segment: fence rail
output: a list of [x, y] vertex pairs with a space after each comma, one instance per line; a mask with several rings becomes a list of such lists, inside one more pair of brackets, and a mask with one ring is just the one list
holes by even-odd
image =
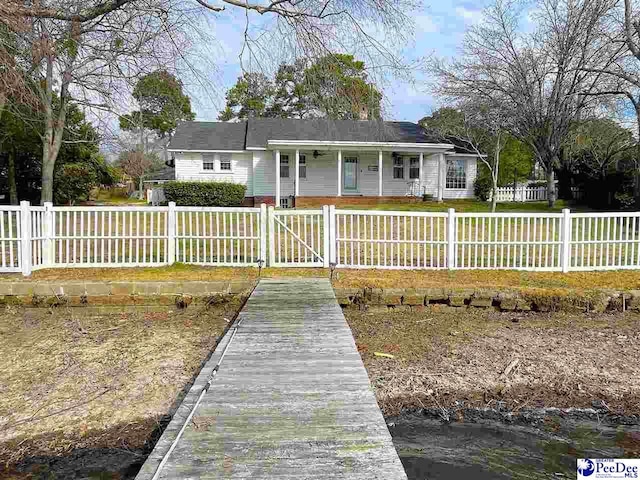
[[281, 210], [263, 205], [259, 208], [223, 208], [177, 207], [172, 203], [166, 207], [77, 207], [31, 206], [24, 201], [20, 206], [0, 207], [0, 272], [21, 272], [25, 275], [42, 268], [159, 266], [177, 262], [213, 266], [335, 267], [341, 268], [418, 269], [509, 269], [535, 271], [578, 271], [640, 268], [640, 212], [590, 213], [499, 213], [458, 213], [451, 209], [446, 212], [398, 212], [336, 209], [334, 205], [312, 210]]
[[547, 200], [547, 190], [545, 186], [533, 186], [521, 185], [514, 188], [513, 186], [502, 187], [498, 187], [496, 193], [496, 202], [524, 202], [543, 201]]

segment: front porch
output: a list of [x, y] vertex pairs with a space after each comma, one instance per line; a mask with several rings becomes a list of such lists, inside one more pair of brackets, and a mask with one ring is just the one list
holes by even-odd
[[446, 151], [448, 146], [411, 144], [375, 146], [367, 145], [293, 145], [289, 144], [273, 145], [270, 141], [275, 165], [275, 206], [291, 206], [289, 198], [300, 199], [306, 197], [381, 197], [416, 198], [427, 194], [438, 200], [445, 199], [447, 167]]

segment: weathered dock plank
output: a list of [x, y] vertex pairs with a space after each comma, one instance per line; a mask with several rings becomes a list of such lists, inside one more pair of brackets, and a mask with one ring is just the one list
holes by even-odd
[[[261, 280], [240, 314], [241, 324], [225, 355], [214, 382], [158, 476], [162, 479], [206, 478], [233, 479], [364, 479], [407, 480], [375, 398], [352, 335], [328, 281], [319, 279]], [[227, 335], [201, 373], [174, 418], [137, 476], [137, 480], [151, 480], [183, 424], [229, 339]]]

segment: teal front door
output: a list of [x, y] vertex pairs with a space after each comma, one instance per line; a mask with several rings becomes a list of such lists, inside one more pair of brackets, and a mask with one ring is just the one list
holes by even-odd
[[343, 162], [343, 188], [345, 192], [358, 192], [358, 161], [357, 157], [344, 157]]

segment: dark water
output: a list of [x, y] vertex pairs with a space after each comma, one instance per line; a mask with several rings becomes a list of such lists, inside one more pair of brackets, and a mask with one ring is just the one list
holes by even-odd
[[[575, 420], [558, 417], [549, 417], [534, 424], [508, 424], [495, 420], [481, 420], [447, 423], [417, 414], [387, 419], [394, 443], [410, 480], [490, 480], [513, 479], [517, 480], [540, 479], [576, 478], [576, 458], [640, 458], [640, 426], [606, 424], [606, 420]], [[99, 450], [76, 450], [66, 457], [44, 458], [31, 458], [11, 473], [0, 470], [0, 478], [25, 479], [59, 479], [124, 480], [133, 479], [144, 460], [146, 452], [114, 449]]]
[[550, 417], [536, 425], [513, 425], [492, 421], [449, 423], [415, 414], [388, 419], [394, 443], [410, 480], [477, 479], [541, 479], [576, 478], [576, 458], [632, 458], [640, 456], [640, 427], [607, 425], [589, 420], [576, 421]]

